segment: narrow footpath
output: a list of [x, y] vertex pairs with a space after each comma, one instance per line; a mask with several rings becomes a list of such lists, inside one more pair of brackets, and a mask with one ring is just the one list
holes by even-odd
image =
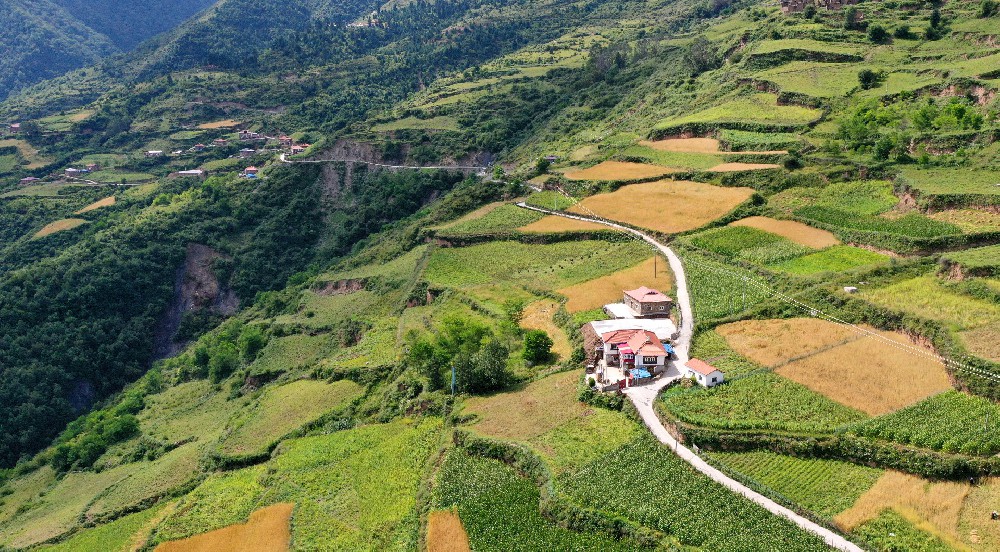
[[653, 406], [660, 391], [671, 382], [681, 377], [678, 367], [689, 361], [689, 354], [694, 327], [694, 320], [686, 276], [681, 260], [672, 250], [643, 232], [609, 221], [598, 218], [569, 214], [528, 205], [521, 201], [517, 206], [526, 209], [577, 220], [597, 223], [629, 233], [647, 242], [666, 256], [675, 277], [677, 301], [681, 314], [679, 337], [675, 341], [674, 349], [677, 357], [669, 376], [661, 378], [652, 384], [628, 388], [625, 392], [636, 408], [645, 424], [660, 442], [670, 447], [680, 457], [696, 469], [732, 491], [742, 495], [773, 513], [791, 521], [801, 528], [818, 536], [833, 548], [847, 552], [864, 552], [861, 548], [835, 532], [815, 523], [738, 482], [712, 466], [678, 441], [670, 434], [657, 415]]
[[396, 165], [384, 164], [361, 160], [322, 160], [318, 159], [300, 160], [288, 160], [285, 153], [281, 153], [278, 158], [282, 163], [289, 164], [312, 164], [341, 162], [348, 163], [356, 163], [365, 164], [371, 166], [392, 169], [412, 169], [416, 170], [421, 169], [444, 170], [474, 170], [481, 174], [485, 174], [489, 167], [479, 166], [457, 166], [453, 165], [443, 166], [428, 166]]

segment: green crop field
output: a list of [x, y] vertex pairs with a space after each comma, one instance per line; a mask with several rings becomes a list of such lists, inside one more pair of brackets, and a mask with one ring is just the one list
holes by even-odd
[[453, 287], [511, 282], [552, 290], [586, 281], [627, 268], [635, 264], [635, 259], [648, 258], [648, 248], [637, 240], [621, 242], [589, 241], [564, 242], [547, 245], [529, 245], [516, 242], [494, 242], [467, 247], [438, 249], [432, 254], [424, 276], [430, 283]]
[[940, 169], [927, 169], [905, 168], [901, 174], [904, 181], [914, 188], [925, 194], [933, 195], [966, 194], [1000, 195], [1000, 178], [995, 171], [958, 168]]
[[773, 515], [740, 495], [736, 495], [694, 470], [669, 449], [649, 436], [644, 436], [592, 463], [559, 486], [584, 506], [601, 509], [673, 535], [685, 544], [719, 552], [754, 550], [828, 550], [822, 540], [800, 529], [787, 520]]
[[153, 461], [140, 462], [134, 465], [134, 474], [118, 482], [96, 498], [88, 510], [88, 515], [114, 514], [134, 508], [148, 500], [166, 495], [199, 476], [198, 462], [202, 452], [196, 443], [188, 443], [173, 450]]
[[414, 117], [409, 117], [391, 122], [374, 125], [371, 129], [376, 132], [386, 132], [405, 129], [449, 130], [456, 131], [460, 128], [458, 122], [455, 118], [446, 116], [439, 116], [426, 119], [421, 119]]
[[895, 234], [914, 237], [935, 237], [962, 234], [961, 228], [953, 224], [932, 219], [922, 214], [910, 213], [894, 218], [860, 215], [847, 210], [829, 207], [817, 206], [809, 206], [794, 210], [795, 216], [825, 224], [850, 229], [890, 234]]
[[0, 174], [9, 173], [20, 167], [20, 159], [17, 155], [9, 154], [4, 155], [0, 155]]
[[533, 193], [526, 198], [526, 203], [530, 205], [547, 209], [558, 210], [564, 210], [574, 205], [578, 201], [555, 191], [543, 191]]
[[665, 120], [656, 124], [654, 128], [658, 130], [673, 128], [696, 123], [723, 125], [735, 123], [754, 123], [766, 125], [805, 125], [819, 119], [822, 114], [819, 110], [797, 106], [779, 106], [775, 95], [764, 93], [759, 93], [752, 96], [732, 100], [721, 105], [700, 111], [693, 114]]
[[891, 509], [886, 509], [877, 518], [863, 524], [855, 529], [853, 533], [863, 538], [867, 542], [883, 551], [943, 552], [951, 552], [956, 549], [937, 536], [916, 527], [900, 514]]
[[981, 269], [991, 269], [995, 274], [1000, 266], [1000, 245], [994, 245], [983, 247], [946, 253], [942, 257], [948, 261], [959, 265], [966, 269], [974, 270]]
[[315, 363], [332, 349], [334, 345], [330, 337], [325, 335], [315, 335], [300, 334], [271, 339], [250, 367], [251, 374], [276, 374], [309, 367]]
[[730, 469], [770, 488], [800, 506], [823, 516], [829, 518], [851, 507], [859, 497], [877, 481], [882, 474], [882, 470], [835, 460], [797, 458], [766, 451], [756, 451], [743, 453], [711, 453], [712, 457]]
[[86, 178], [97, 182], [113, 184], [124, 182], [127, 183], [134, 183], [147, 182], [156, 179], [156, 176], [147, 173], [129, 172], [121, 172], [110, 170], [102, 170], [86, 175]]
[[1000, 406], [986, 399], [957, 391], [947, 391], [893, 413], [868, 420], [851, 429], [852, 433], [866, 437], [891, 441], [953, 453], [980, 455], [993, 455], [1000, 452]]
[[690, 288], [691, 297], [695, 319], [699, 321], [705, 321], [730, 315], [752, 307], [771, 295], [770, 288], [759, 276], [745, 269], [716, 261], [690, 251], [680, 252], [689, 280], [698, 283]]
[[475, 219], [463, 221], [438, 232], [443, 235], [470, 234], [511, 231], [541, 219], [544, 215], [538, 212], [525, 209], [512, 205], [502, 205], [492, 210], [483, 216]]
[[640, 158], [659, 165], [674, 168], [698, 170], [708, 169], [724, 162], [721, 155], [717, 155], [702, 153], [681, 152], [663, 151], [640, 145], [633, 145], [621, 151], [619, 155], [629, 158]]
[[821, 188], [811, 187], [807, 188], [797, 187], [782, 191], [769, 199], [770, 206], [788, 213], [804, 207], [823, 207], [839, 209], [860, 215], [875, 215], [886, 212], [896, 205], [899, 201], [893, 192], [892, 184], [887, 181], [870, 180], [872, 181], [856, 181], [833, 183]]
[[23, 187], [1, 194], [0, 198], [21, 197], [33, 197], [56, 198], [67, 195], [74, 192], [78, 192], [88, 187], [83, 185], [78, 185], [58, 183], [50, 183]]
[[571, 531], [558, 526], [542, 516], [539, 510], [539, 491], [535, 484], [499, 461], [471, 456], [459, 449], [449, 454], [436, 478], [434, 497], [436, 507], [445, 509], [456, 507], [469, 538], [472, 549], [476, 550], [505, 552], [511, 550], [628, 550], [636, 548], [606, 535]]
[[890, 257], [886, 255], [851, 246], [834, 246], [824, 250], [774, 264], [767, 267], [772, 270], [796, 275], [805, 276], [826, 272], [838, 272], [857, 268], [873, 266], [887, 262]]
[[222, 171], [236, 168], [243, 164], [244, 160], [233, 158], [228, 158], [226, 159], [221, 159], [209, 161], [202, 164], [201, 169], [208, 171]]
[[223, 394], [213, 392], [212, 385], [207, 379], [179, 384], [145, 398], [146, 407], [137, 415], [142, 433], [158, 440], [173, 443], [196, 439], [202, 443], [213, 441], [221, 434], [227, 422], [242, 405], [243, 401], [227, 399]]
[[782, 91], [799, 93], [815, 97], [831, 97], [842, 96], [858, 87], [857, 69], [854, 64], [822, 63], [803, 61], [795, 61], [757, 74], [759, 78], [773, 83], [779, 87]]
[[742, 151], [771, 151], [788, 149], [800, 144], [801, 140], [798, 135], [789, 133], [765, 133], [728, 129], [724, 129], [719, 132], [719, 140], [731, 151], [737, 152]]
[[345, 405], [361, 394], [363, 388], [351, 381], [343, 380], [330, 384], [313, 380], [301, 380], [267, 390], [262, 398], [247, 412], [231, 423], [230, 431], [220, 447], [223, 452], [232, 455], [249, 455], [262, 453], [284, 436], [330, 411]]
[[864, 290], [861, 294], [863, 298], [876, 304], [890, 309], [902, 311], [926, 318], [942, 322], [957, 330], [967, 330], [995, 323], [1000, 321], [1000, 305], [984, 299], [980, 299], [956, 292], [946, 287], [935, 276], [925, 276], [898, 282], [882, 288]]
[[157, 542], [179, 539], [225, 527], [232, 524], [245, 522], [251, 513], [267, 504], [265, 489], [261, 483], [266, 467], [261, 465], [240, 470], [212, 474], [195, 489], [180, 499], [178, 506], [155, 530], [150, 541]]
[[729, 226], [722, 228], [709, 230], [693, 236], [688, 239], [695, 246], [721, 254], [731, 258], [763, 265], [775, 263], [810, 253], [812, 249], [800, 245], [780, 236], [754, 228], [745, 226]]
[[841, 42], [831, 42], [806, 39], [781, 39], [779, 40], [767, 40], [759, 42], [753, 49], [753, 54], [760, 54], [771, 53], [786, 50], [800, 50], [839, 54], [856, 55], [863, 54], [864, 46], [856, 44]]
[[293, 322], [307, 328], [317, 330], [328, 329], [352, 317], [366, 318], [383, 314], [393, 307], [397, 299], [402, 299], [401, 291], [393, 289], [381, 293], [365, 290], [329, 295], [308, 291], [304, 292], [300, 299], [298, 311], [295, 315], [285, 315], [275, 318], [278, 323]]
[[675, 388], [663, 394], [662, 407], [682, 421], [700, 426], [728, 429], [757, 429], [808, 432], [827, 432], [844, 425], [866, 419], [865, 414], [831, 400], [801, 385], [769, 372], [762, 372], [708, 389], [696, 388], [689, 389]]
[[122, 552], [130, 550], [137, 543], [136, 539], [164, 509], [166, 503], [162, 503], [154, 507], [125, 516], [105, 525], [94, 528], [84, 530], [75, 534], [70, 538], [58, 544], [39, 548], [48, 552]]

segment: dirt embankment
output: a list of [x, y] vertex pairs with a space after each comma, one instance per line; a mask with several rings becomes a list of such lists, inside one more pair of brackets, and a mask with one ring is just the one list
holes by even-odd
[[222, 259], [227, 261], [231, 258], [205, 245], [192, 243], [187, 248], [185, 260], [175, 273], [174, 298], [168, 310], [161, 319], [155, 332], [154, 343], [154, 359], [166, 358], [177, 354], [185, 344], [174, 341], [185, 313], [205, 311], [222, 316], [231, 316], [239, 309], [239, 299], [233, 291], [220, 282], [214, 268], [216, 261]]
[[325, 296], [340, 295], [345, 295], [364, 290], [365, 286], [365, 279], [342, 279], [344, 280], [330, 281], [326, 282], [313, 289], [316, 294]]

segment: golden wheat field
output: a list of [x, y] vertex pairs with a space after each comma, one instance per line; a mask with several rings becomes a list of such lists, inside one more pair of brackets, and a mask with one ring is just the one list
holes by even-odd
[[156, 547], [155, 552], [283, 552], [288, 550], [291, 542], [290, 521], [294, 506], [290, 503], [279, 503], [259, 510], [253, 513], [246, 524], [237, 524], [182, 540], [166, 542]]
[[105, 207], [111, 206], [115, 205], [116, 201], [115, 196], [112, 196], [99, 200], [84, 207], [76, 212], [76, 214], [80, 214], [84, 213]]
[[200, 124], [197, 128], [202, 129], [212, 129], [229, 128], [237, 126], [241, 124], [240, 122], [232, 119], [224, 120]]
[[843, 404], [874, 416], [891, 412], [952, 388], [950, 381], [942, 363], [934, 358], [908, 352], [907, 346], [926, 351], [913, 343], [905, 336], [891, 332], [877, 332], [893, 344], [871, 337], [867, 337], [805, 357], [778, 368], [777, 373]]
[[599, 308], [609, 303], [621, 301], [623, 290], [634, 289], [643, 285], [666, 292], [672, 288], [673, 284], [672, 274], [667, 261], [661, 257], [655, 260], [651, 257], [635, 266], [592, 280], [557, 290], [561, 294], [568, 298], [566, 305], [568, 312], [573, 313]]
[[480, 420], [472, 427], [477, 431], [493, 437], [523, 441], [532, 439], [582, 415], [590, 407], [576, 400], [576, 387], [581, 374], [576, 371], [568, 371], [555, 374], [528, 384], [514, 392], [498, 394], [490, 397], [470, 397], [465, 402], [465, 412], [477, 414]]
[[783, 320], [749, 320], [720, 326], [716, 329], [736, 352], [762, 365], [775, 368], [776, 373], [799, 383], [836, 401], [874, 416], [890, 412], [951, 388], [949, 379], [941, 362], [924, 354], [914, 354], [914, 351], [931, 352], [915, 344], [905, 335], [894, 332], [879, 331], [862, 326], [885, 339], [862, 335], [846, 326], [817, 319], [800, 318]]
[[625, 186], [613, 192], [588, 197], [571, 207], [570, 211], [585, 214], [595, 214], [602, 217], [665, 233], [675, 233], [700, 227], [728, 213], [753, 194], [753, 189], [740, 187], [723, 187], [688, 181], [658, 181]]
[[554, 322], [553, 317], [559, 307], [559, 303], [550, 299], [544, 299], [530, 304], [524, 309], [521, 319], [521, 326], [527, 329], [535, 329], [545, 331], [553, 341], [552, 352], [558, 355], [558, 360], [565, 360], [569, 358], [572, 352], [572, 346], [564, 331]]
[[34, 235], [35, 238], [40, 238], [62, 231], [72, 229], [87, 223], [85, 219], [69, 218], [53, 222], [45, 226]]
[[963, 482], [932, 482], [916, 476], [894, 471], [887, 471], [873, 487], [860, 496], [854, 505], [834, 518], [835, 523], [844, 530], [851, 530], [865, 522], [876, 518], [884, 509], [891, 508], [919, 528], [936, 535], [953, 544], [960, 542], [959, 519], [970, 486]]
[[765, 163], [753, 163], [731, 162], [726, 162], [707, 169], [710, 172], [734, 172], [760, 170], [775, 169], [780, 168], [781, 165]]
[[972, 353], [980, 357], [988, 359], [996, 362], [1000, 362], [1000, 323], [993, 323], [971, 330], [959, 333], [959, 337], [967, 349]]
[[610, 228], [598, 223], [579, 220], [556, 215], [549, 215], [541, 219], [518, 229], [525, 232], [542, 233], [553, 233], [575, 231], [614, 230]]
[[998, 508], [1000, 501], [1000, 478], [995, 477], [981, 479], [976, 486], [970, 488], [959, 517], [959, 535], [962, 541], [978, 550], [1000, 550], [1000, 523], [990, 519], [990, 513]]
[[657, 177], [679, 172], [679, 169], [641, 163], [614, 161], [605, 161], [588, 169], [569, 171], [564, 174], [567, 179], [576, 180], [615, 181], [632, 180]]
[[752, 216], [733, 222], [729, 226], [742, 226], [751, 227], [778, 235], [804, 246], [819, 249], [837, 245], [841, 243], [831, 232], [813, 227], [800, 222], [788, 220], [781, 220], [760, 216]]
[[466, 552], [470, 551], [468, 536], [457, 512], [449, 510], [432, 511], [428, 516], [427, 547], [427, 552]]
[[838, 324], [814, 318], [794, 318], [792, 319], [747, 320], [716, 326], [716, 332], [725, 337], [731, 348], [738, 353], [757, 363], [767, 367], [772, 367], [860, 338], [858, 334], [849, 328]]

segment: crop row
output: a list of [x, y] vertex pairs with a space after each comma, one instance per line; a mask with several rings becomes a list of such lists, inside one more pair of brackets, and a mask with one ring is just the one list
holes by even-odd
[[834, 208], [821, 206], [808, 206], [794, 211], [794, 215], [810, 220], [848, 229], [895, 234], [912, 237], [923, 238], [929, 238], [961, 234], [962, 230], [957, 225], [932, 219], [920, 214], [912, 213], [893, 219], [876, 216], [865, 216]]
[[840, 426], [859, 421], [866, 417], [861, 412], [835, 402], [801, 385], [769, 372], [765, 372], [743, 378], [709, 389], [672, 389], [663, 395], [663, 404], [669, 413], [684, 422], [703, 427], [740, 430], [767, 430], [813, 432], [831, 431]]
[[826, 545], [818, 538], [800, 529], [787, 520], [773, 515], [744, 497], [737, 495], [692, 469], [670, 450], [648, 436], [644, 436], [593, 462], [560, 485], [563, 490], [584, 506], [603, 510], [675, 536], [685, 544], [720, 552], [743, 550], [827, 550]]
[[699, 284], [691, 288], [691, 294], [695, 320], [699, 322], [720, 318], [751, 308], [770, 295], [765, 289], [759, 276], [747, 270], [718, 262], [695, 253], [683, 252], [683, 259], [688, 279]]
[[741, 226], [734, 226], [710, 230], [697, 235], [691, 238], [691, 242], [698, 247], [719, 253], [728, 257], [763, 265], [779, 262], [809, 253], [811, 249], [800, 245], [780, 236], [751, 227]]
[[984, 398], [955, 391], [947, 391], [914, 405], [884, 416], [872, 419], [852, 429], [858, 436], [887, 440], [945, 452], [981, 455], [992, 455], [1000, 452], [1000, 406]]

